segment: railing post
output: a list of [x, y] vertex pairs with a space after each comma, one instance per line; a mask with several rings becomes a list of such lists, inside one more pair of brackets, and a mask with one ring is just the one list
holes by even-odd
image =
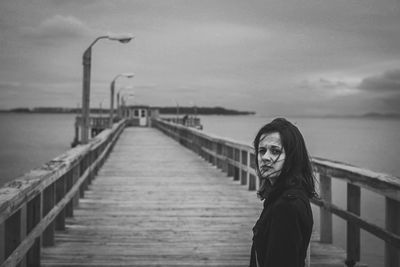
[[[253, 191], [253, 190], [257, 190], [258, 186], [257, 185], [257, 177], [252, 174], [249, 173], [248, 184], [248, 190]], [[254, 171], [256, 167], [255, 162], [255, 154], [250, 152], [249, 155], [249, 162], [250, 168], [254, 169]]]
[[[328, 243], [328, 244], [332, 243], [332, 214], [328, 211], [324, 209], [321, 206], [320, 211], [320, 242], [323, 243]], [[327, 202], [330, 203], [332, 202], [331, 179], [326, 173], [324, 169], [323, 171], [319, 172], [320, 194], [322, 199]]]
[[[360, 228], [352, 222], [347, 221], [347, 254], [346, 265], [351, 267], [355, 265], [360, 259]], [[349, 183], [347, 185], [347, 210], [357, 215], [360, 215], [360, 202], [361, 192], [360, 187]]]
[[248, 177], [249, 163], [248, 165], [249, 159], [248, 154], [249, 154], [246, 150], [242, 150], [241, 153], [241, 157], [240, 161], [242, 166], [246, 166], [246, 170], [245, 170], [241, 168], [241, 178], [240, 176], [241, 185], [246, 185], [247, 183]]
[[[75, 167], [73, 167], [68, 173], [67, 177], [66, 178], [66, 192], [70, 192], [69, 191], [72, 187], [74, 183], [73, 180], [73, 175]], [[73, 217], [73, 200], [72, 198], [66, 206], [65, 216], [68, 217]]]
[[[73, 186], [79, 180], [81, 173], [81, 167], [82, 162], [80, 162], [73, 168], [72, 175], [72, 180]], [[79, 204], [80, 192], [77, 192], [73, 199], [73, 208], [75, 208], [79, 206]], [[70, 215], [73, 216], [73, 214]]]
[[[33, 199], [28, 203], [27, 209], [27, 233], [29, 234], [32, 230], [40, 221], [42, 217], [43, 210], [42, 209], [42, 204], [41, 206], [43, 194], [39, 194], [38, 196]], [[30, 267], [40, 267], [41, 242], [41, 238], [37, 236], [34, 243], [27, 253], [27, 265]]]
[[[395, 234], [400, 235], [400, 202], [386, 197], [385, 203], [386, 207], [386, 219], [385, 217], [386, 230]], [[396, 267], [400, 266], [400, 250], [392, 246], [386, 242], [385, 245], [385, 267]]]
[[[50, 185], [44, 190], [43, 200], [42, 201], [43, 211], [42, 220], [54, 206], [55, 202], [55, 185], [54, 183]], [[43, 239], [42, 241], [44, 247], [49, 246], [53, 246], [54, 244], [54, 240], [55, 224], [53, 220], [47, 227], [43, 233], [42, 235]]]
[[234, 167], [231, 163], [230, 165], [230, 160], [234, 160], [234, 151], [233, 147], [229, 146], [226, 146], [227, 150], [227, 176], [229, 177], [233, 177], [234, 175]]
[[[219, 156], [222, 156], [223, 154], [223, 145], [220, 143], [216, 143], [216, 154]], [[217, 168], [222, 169], [223, 169], [222, 162], [220, 158], [221, 157], [217, 157], [216, 160], [216, 164]]]
[[[20, 210], [21, 214], [21, 220], [20, 229], [21, 237], [21, 241], [24, 240], [27, 234], [27, 206], [25, 203], [21, 208]], [[26, 254], [21, 261], [19, 265], [19, 267], [25, 267], [27, 262], [26, 261]]]
[[[62, 176], [64, 177], [59, 178], [59, 179], [56, 183], [56, 203], [57, 203], [64, 198], [66, 190], [66, 185], [67, 175]], [[63, 208], [59, 213], [56, 218], [55, 223], [55, 229], [58, 230], [65, 230], [65, 222], [66, 208]]]
[[84, 193], [85, 191], [88, 187], [88, 179], [90, 179], [91, 172], [90, 167], [90, 150], [83, 158], [80, 164], [83, 165], [83, 168], [81, 168], [81, 175], [83, 175], [87, 170], [88, 172], [88, 174], [86, 178], [82, 183], [80, 187], [80, 198], [84, 198]]
[[[232, 152], [233, 156], [233, 160], [237, 163], [239, 163], [241, 162], [240, 159], [241, 154], [239, 149], [235, 148], [234, 147]], [[233, 180], [238, 181], [239, 181], [240, 177], [240, 168], [234, 165], [232, 166], [233, 172]]]
[[5, 220], [5, 243], [4, 258], [7, 259], [16, 248], [17, 248], [21, 241], [21, 210], [19, 210]]
[[211, 141], [212, 143], [212, 151], [214, 152], [213, 159], [213, 160], [212, 164], [217, 167], [218, 167], [217, 161], [218, 163], [218, 156], [217, 158], [218, 153], [217, 144], [215, 141]]
[[225, 159], [223, 160], [222, 165], [222, 171], [226, 173], [228, 173], [228, 167], [227, 158], [228, 156], [227, 147], [224, 143], [222, 146], [222, 154]]

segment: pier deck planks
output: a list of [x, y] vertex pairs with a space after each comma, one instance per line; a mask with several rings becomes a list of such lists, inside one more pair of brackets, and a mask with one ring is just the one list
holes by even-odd
[[[157, 130], [150, 128], [127, 128], [122, 134], [109, 158], [85, 193], [85, 198], [80, 199], [79, 207], [74, 211], [74, 217], [67, 219], [66, 230], [56, 232], [56, 246], [42, 249], [42, 266], [202, 266], [248, 266], [253, 226], [262, 208], [262, 203], [257, 199], [254, 191], [248, 191], [223, 173]], [[344, 258], [343, 254], [330, 256], [329, 247], [324, 246], [323, 252], [329, 255], [332, 262], [338, 262], [338, 258]], [[321, 257], [312, 253], [312, 258], [316, 257], [319, 266], [325, 266]]]

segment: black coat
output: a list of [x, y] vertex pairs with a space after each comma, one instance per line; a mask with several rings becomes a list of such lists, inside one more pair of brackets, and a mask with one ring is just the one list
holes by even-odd
[[309, 199], [302, 188], [291, 188], [284, 191], [273, 198], [269, 198], [264, 201], [264, 208], [258, 220], [253, 229], [253, 243], [251, 251], [250, 267], [257, 267], [256, 257], [260, 267], [304, 267], [307, 250], [310, 240], [313, 224], [313, 219]]

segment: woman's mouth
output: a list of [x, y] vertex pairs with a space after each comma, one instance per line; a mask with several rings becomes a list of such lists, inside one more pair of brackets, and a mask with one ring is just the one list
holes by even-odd
[[261, 171], [266, 172], [264, 171], [268, 171], [274, 168], [272, 166], [264, 165], [262, 167], [261, 165], [261, 169], [260, 167]]

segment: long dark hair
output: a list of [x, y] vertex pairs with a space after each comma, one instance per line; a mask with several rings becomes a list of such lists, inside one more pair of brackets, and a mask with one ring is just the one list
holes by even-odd
[[[262, 178], [259, 170], [258, 161], [258, 151], [260, 139], [263, 134], [278, 132], [280, 135], [281, 140], [286, 156], [282, 169], [273, 187], [273, 191], [282, 191], [289, 186], [300, 185], [304, 188], [309, 198], [317, 197], [317, 194], [315, 190], [315, 179], [312, 168], [310, 158], [308, 154], [304, 139], [297, 127], [287, 120], [283, 118], [276, 118], [271, 122], [263, 126], [258, 132], [254, 140], [255, 157], [256, 171], [261, 180]], [[258, 196], [262, 199], [265, 199], [268, 193], [267, 191], [266, 185], [269, 181], [262, 180], [261, 186], [258, 192]]]

